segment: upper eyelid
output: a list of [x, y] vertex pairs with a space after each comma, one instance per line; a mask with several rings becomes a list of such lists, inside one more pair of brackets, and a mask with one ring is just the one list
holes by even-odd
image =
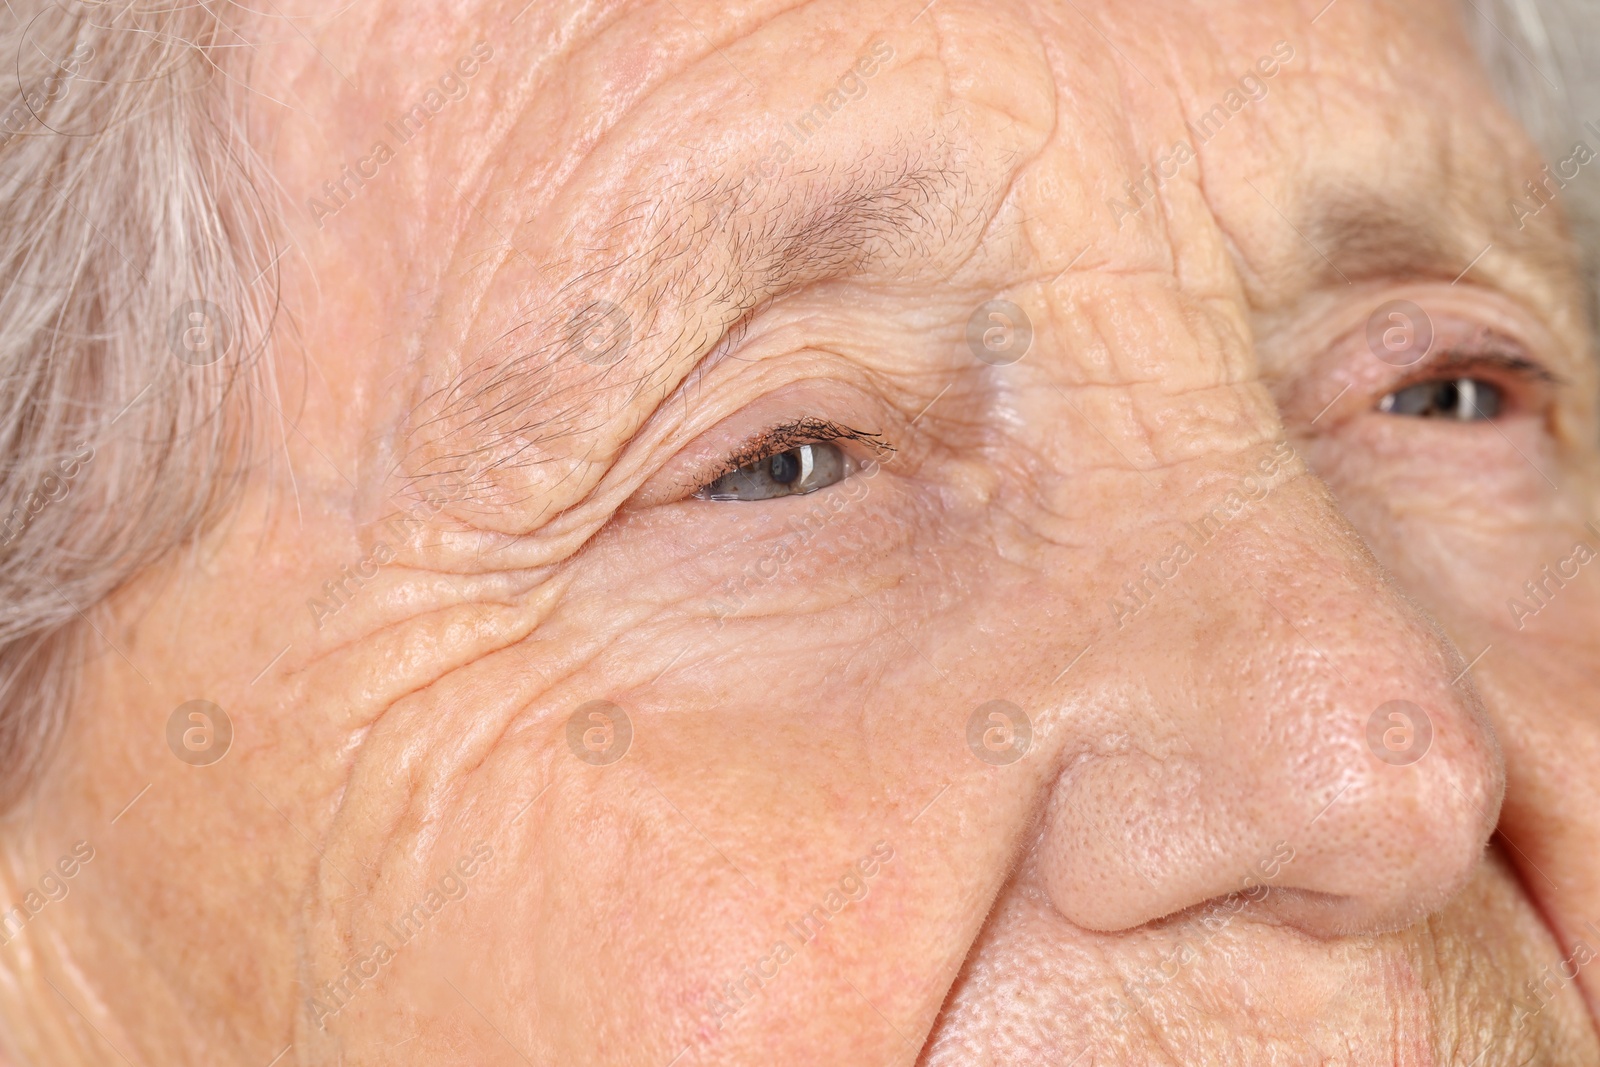
[[1453, 346], [1436, 359], [1428, 361], [1417, 370], [1427, 372], [1492, 369], [1499, 370], [1521, 379], [1554, 386], [1567, 386], [1568, 380], [1552, 371], [1540, 363], [1517, 352], [1498, 348], [1488, 351], [1476, 352]]
[[1384, 390], [1390, 393], [1432, 380], [1454, 376], [1464, 376], [1470, 372], [1497, 371], [1517, 382], [1527, 385], [1561, 388], [1570, 384], [1568, 380], [1512, 347], [1502, 345], [1488, 351], [1474, 351], [1458, 346], [1452, 346], [1437, 356], [1430, 356], [1417, 365], [1409, 369]]
[[879, 433], [854, 429], [831, 420], [808, 417], [794, 420], [769, 428], [731, 454], [706, 475], [706, 485], [743, 467], [795, 447], [845, 440], [862, 442], [871, 446], [881, 455], [896, 451], [895, 446]]
[[808, 417], [792, 420], [770, 428], [739, 449], [729, 460], [737, 460], [740, 466], [757, 461], [766, 456], [805, 444], [812, 444], [842, 440], [859, 441], [873, 445], [881, 450], [893, 451], [893, 447], [877, 432], [860, 430], [826, 419]]

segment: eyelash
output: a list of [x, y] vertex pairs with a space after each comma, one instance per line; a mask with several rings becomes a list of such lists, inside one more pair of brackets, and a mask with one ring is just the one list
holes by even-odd
[[853, 441], [868, 444], [880, 457], [894, 452], [896, 448], [879, 434], [855, 429], [828, 420], [806, 417], [773, 427], [742, 447], [705, 476], [700, 485], [702, 489], [743, 467], [796, 447], [838, 441]]
[[[1525, 400], [1514, 395], [1517, 390], [1526, 393], [1531, 387], [1564, 385], [1564, 380], [1520, 354], [1516, 348], [1506, 352], [1466, 352], [1451, 348], [1413, 373], [1387, 387], [1384, 398], [1420, 384], [1480, 377], [1503, 391], [1505, 403], [1492, 418], [1496, 420], [1527, 406]], [[734, 472], [788, 450], [803, 446], [839, 441], [860, 442], [870, 447], [880, 459], [897, 450], [879, 433], [855, 429], [823, 418], [805, 417], [775, 426], [757, 436], [700, 477], [697, 489], [701, 491]]]
[[1563, 380], [1513, 349], [1505, 351], [1465, 351], [1450, 349], [1414, 372], [1388, 386], [1378, 401], [1378, 411], [1387, 399], [1418, 385], [1474, 379], [1483, 381], [1497, 388], [1502, 395], [1502, 407], [1486, 421], [1495, 421], [1528, 407], [1527, 394], [1536, 388], [1565, 385]]

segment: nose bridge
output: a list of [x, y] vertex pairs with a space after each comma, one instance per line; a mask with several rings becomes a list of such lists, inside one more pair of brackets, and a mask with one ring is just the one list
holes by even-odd
[[1405, 924], [1440, 906], [1469, 877], [1496, 819], [1503, 776], [1497, 748], [1455, 651], [1387, 579], [1317, 479], [1296, 472], [1254, 502], [1197, 508], [1198, 518], [1184, 518], [1174, 546], [1120, 581], [1112, 599], [1120, 628], [1098, 658], [1102, 681], [1122, 693], [1118, 743], [1077, 758], [1053, 787], [1040, 855], [1053, 900], [1068, 919], [1092, 929], [1123, 929], [1248, 889], [1250, 906], [1319, 933], [1360, 931]]

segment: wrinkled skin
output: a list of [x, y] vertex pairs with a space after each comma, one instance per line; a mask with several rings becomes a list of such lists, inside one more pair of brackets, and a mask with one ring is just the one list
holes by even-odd
[[[251, 66], [259, 144], [295, 207], [282, 278], [299, 335], [280, 354], [287, 421], [227, 522], [110, 604], [67, 739], [7, 836], [13, 899], [74, 840], [91, 840], [96, 857], [0, 956], [12, 1055], [61, 1063], [544, 1064], [1189, 1064], [1595, 1064], [1595, 966], [1558, 975], [1600, 919], [1596, 564], [1521, 617], [1506, 602], [1587, 539], [1597, 472], [1592, 345], [1556, 207], [1518, 229], [1506, 205], [1541, 162], [1482, 82], [1447, 3], [1288, 3], [835, 3], [716, 5], [684, 1], [626, 9], [358, 4], [298, 35], [276, 25]], [[769, 428], [807, 417], [878, 435], [839, 443], [856, 472], [813, 496], [717, 502], [692, 495]], [[347, 204], [315, 222], [303, 204], [479, 40], [493, 57]], [[1280, 43], [1293, 57], [1135, 212], [1125, 189]], [[1464, 376], [1500, 389], [1505, 407], [1492, 421], [1426, 419], [1378, 410], [1402, 385]], [[202, 768], [175, 760], [163, 734], [172, 708], [200, 696], [226, 708], [236, 733], [225, 759]], [[1367, 320], [1395, 298], [1424, 307], [1440, 339], [1424, 363], [1398, 369], [1374, 357]], [[1034, 334], [1023, 359], [991, 366], [965, 340], [975, 308], [999, 298], [1023, 308]], [[593, 699], [624, 708], [633, 734], [621, 760], [592, 766], [568, 742], [568, 718]], [[761, 157], [880, 40], [893, 52], [785, 163]], [[619, 306], [629, 343], [609, 366], [577, 358], [571, 316], [595, 299]], [[1415, 762], [1379, 760], [1417, 741], [1369, 746], [1368, 720], [1393, 699], [1420, 706], [1432, 739]], [[968, 720], [993, 699], [1025, 711], [1032, 743], [1009, 764], [1003, 731], [969, 749]], [[481, 843], [482, 861], [404, 945], [388, 931]], [[307, 603], [376, 550], [394, 553], [337, 613]], [[392, 952], [335, 1003], [320, 991], [382, 940]], [[830, 920], [811, 941], [786, 926], [819, 905]], [[803, 542], [785, 532], [820, 503], [826, 517]], [[1203, 545], [1187, 524], [1223, 513]]]

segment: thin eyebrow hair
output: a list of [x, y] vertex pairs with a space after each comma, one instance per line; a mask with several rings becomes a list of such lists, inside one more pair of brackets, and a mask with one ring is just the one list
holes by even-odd
[[[599, 391], [617, 387], [616, 372], [628, 373], [625, 404], [631, 404], [664, 374], [686, 380], [695, 365], [684, 366], [686, 356], [706, 357], [763, 306], [802, 286], [895, 263], [917, 261], [969, 226], [972, 184], [960, 167], [922, 154], [878, 151], [854, 164], [791, 171], [766, 182], [702, 177], [667, 187], [615, 214], [595, 230], [599, 247], [539, 307], [490, 342], [468, 370], [419, 405], [413, 423], [419, 430], [439, 423], [465, 437], [452, 459], [480, 470], [540, 463], [540, 445], [597, 429], [592, 402]], [[583, 311], [599, 301], [614, 304], [625, 317], [630, 336], [628, 352], [614, 365], [588, 371], [573, 355], [582, 341]], [[674, 392], [664, 388], [656, 403], [666, 402]], [[492, 462], [473, 464], [474, 458], [492, 454]]]
[[1358, 281], [1391, 276], [1427, 276], [1445, 271], [1449, 256], [1442, 235], [1451, 231], [1435, 206], [1428, 204], [1398, 205], [1390, 199], [1377, 197], [1369, 190], [1342, 188], [1313, 197], [1309, 204], [1309, 213], [1315, 221], [1311, 227], [1317, 245], [1340, 277], [1328, 280]]
[[1477, 208], [1458, 205], [1449, 196], [1383, 189], [1352, 183], [1340, 183], [1313, 189], [1299, 213], [1310, 246], [1302, 249], [1307, 270], [1323, 285], [1342, 285], [1377, 279], [1411, 277], [1456, 281], [1487, 250], [1483, 244], [1516, 254], [1546, 272], [1557, 273], [1570, 269], [1564, 248], [1539, 232], [1517, 233], [1480, 216]]

